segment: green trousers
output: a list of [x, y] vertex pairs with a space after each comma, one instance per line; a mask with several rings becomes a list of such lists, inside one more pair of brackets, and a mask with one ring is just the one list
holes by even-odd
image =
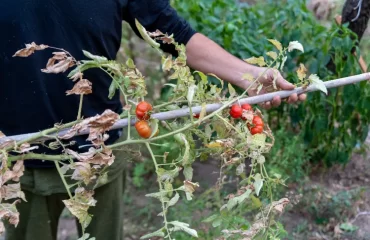
[[[62, 200], [68, 199], [68, 195], [56, 169], [26, 169], [24, 176], [20, 178], [22, 190], [24, 191], [27, 202], [22, 202], [16, 205], [20, 215], [20, 222], [16, 228], [12, 225], [5, 224], [6, 228], [6, 240], [53, 240], [57, 239], [57, 231], [59, 218], [64, 208]], [[107, 183], [94, 189], [94, 197], [97, 201], [96, 206], [89, 209], [89, 213], [93, 214], [93, 219], [85, 232], [90, 234], [90, 237], [94, 237], [98, 240], [123, 240], [123, 199], [125, 180], [124, 169], [129, 156], [126, 152], [119, 151], [114, 153], [116, 157], [115, 162], [109, 167]]]

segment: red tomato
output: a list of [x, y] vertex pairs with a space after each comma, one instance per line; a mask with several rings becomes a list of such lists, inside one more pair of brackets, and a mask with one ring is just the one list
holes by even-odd
[[241, 108], [248, 111], [252, 110], [252, 109], [251, 105], [247, 104], [244, 104], [240, 107], [243, 107]]
[[251, 134], [254, 135], [260, 133], [264, 132], [263, 131], [263, 127], [259, 125], [257, 126], [256, 126], [250, 129]]
[[255, 115], [252, 121], [252, 122], [254, 125], [255, 126], [259, 126], [263, 127], [264, 125], [264, 123], [262, 119], [260, 118], [262, 117], [256, 116]]
[[193, 117], [198, 119], [200, 116], [200, 114], [194, 114]]
[[148, 138], [150, 137], [152, 132], [150, 127], [147, 121], [142, 120], [137, 122], [136, 121], [135, 126], [136, 130], [140, 136], [144, 138]]
[[229, 112], [231, 116], [231, 117], [236, 118], [240, 118], [242, 116], [242, 112], [243, 110], [240, 106], [236, 104], [237, 105], [233, 105], [230, 110]]
[[148, 120], [150, 117], [150, 112], [152, 109], [152, 105], [150, 103], [143, 101], [136, 106], [136, 115], [139, 120]]

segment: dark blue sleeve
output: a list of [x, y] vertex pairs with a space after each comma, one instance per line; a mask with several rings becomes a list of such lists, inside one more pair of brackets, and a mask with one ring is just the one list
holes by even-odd
[[[126, 10], [123, 14], [124, 20], [128, 22], [139, 37], [141, 37], [135, 25], [135, 18], [145, 27], [147, 31], [156, 31], [157, 29], [164, 33], [166, 33], [170, 35], [173, 34], [176, 42], [186, 45], [189, 40], [196, 32], [190, 25], [186, 20], [179, 16], [175, 9], [171, 7], [169, 0], [130, 0]], [[161, 44], [161, 49], [174, 55], [178, 55], [173, 45], [165, 44]]]

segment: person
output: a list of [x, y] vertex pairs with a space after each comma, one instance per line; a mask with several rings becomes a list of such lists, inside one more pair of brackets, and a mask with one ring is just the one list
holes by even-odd
[[[224, 80], [245, 89], [250, 83], [242, 78], [243, 74], [249, 73], [256, 77], [266, 69], [250, 65], [227, 52], [220, 46], [202, 34], [194, 30], [186, 20], [180, 17], [167, 0], [108, 0], [102, 1], [42, 0], [38, 1], [14, 0], [0, 2], [0, 28], [3, 32], [0, 43], [0, 130], [8, 136], [39, 131], [51, 127], [56, 123], [75, 121], [78, 110], [79, 96], [65, 96], [66, 91], [72, 89], [74, 83], [63, 74], [46, 74], [40, 71], [45, 65], [51, 54], [51, 50], [43, 50], [26, 58], [13, 58], [13, 54], [27, 43], [33, 42], [62, 48], [68, 51], [78, 60], [84, 59], [83, 50], [115, 60], [121, 41], [122, 21], [127, 21], [138, 35], [135, 25], [135, 18], [149, 31], [159, 30], [164, 33], [173, 34], [177, 42], [186, 45], [187, 63], [192, 69], [215, 74]], [[52, 161], [26, 160], [25, 171], [20, 180], [27, 201], [16, 205], [20, 213], [20, 221], [17, 227], [6, 226], [6, 240], [47, 240], [56, 239], [59, 218], [64, 207], [62, 200], [69, 198]], [[107, 183], [95, 189], [95, 198], [98, 204], [89, 210], [94, 217], [86, 231], [97, 240], [117, 240], [123, 238], [123, 212], [124, 170], [125, 154], [117, 151], [115, 162], [110, 170]], [[118, 94], [111, 99], [107, 98], [110, 78], [101, 70], [93, 69], [85, 72], [84, 77], [92, 82], [93, 93], [86, 96], [83, 103], [82, 114], [85, 118], [102, 113], [106, 108], [121, 114], [122, 108]], [[277, 80], [277, 87], [288, 90], [295, 88], [279, 74]], [[106, 144], [114, 143], [120, 136], [119, 130], [111, 130]], [[76, 144], [71, 149], [79, 152], [78, 146], [86, 145], [85, 137], [75, 137]], [[273, 77], [273, 71], [267, 71], [266, 76], [260, 81], [267, 86], [271, 84]], [[277, 97], [263, 105], [267, 109], [281, 104], [281, 99]], [[306, 96], [294, 94], [289, 97], [288, 102], [293, 103], [304, 100]], [[162, 44], [160, 48], [169, 53], [176, 54], [171, 46]], [[54, 150], [41, 147], [33, 152], [50, 153]], [[250, 90], [249, 95], [257, 94]]]

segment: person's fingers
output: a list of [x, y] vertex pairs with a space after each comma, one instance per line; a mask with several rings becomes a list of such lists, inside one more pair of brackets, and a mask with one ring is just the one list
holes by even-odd
[[300, 95], [299, 96], [299, 101], [305, 101], [307, 97], [307, 95], [306, 94], [302, 94]]
[[297, 94], [295, 93], [291, 95], [288, 100], [288, 103], [293, 103], [297, 102], [298, 98]]
[[279, 106], [281, 103], [281, 98], [279, 96], [275, 96], [272, 101], [272, 106], [275, 107]]
[[263, 105], [263, 109], [264, 108], [267, 110], [271, 109], [271, 102], [267, 102]]
[[277, 87], [282, 89], [283, 90], [292, 90], [296, 87], [295, 86], [283, 78], [280, 74], [281, 73], [277, 73], [279, 74], [277, 78], [276, 83]]

